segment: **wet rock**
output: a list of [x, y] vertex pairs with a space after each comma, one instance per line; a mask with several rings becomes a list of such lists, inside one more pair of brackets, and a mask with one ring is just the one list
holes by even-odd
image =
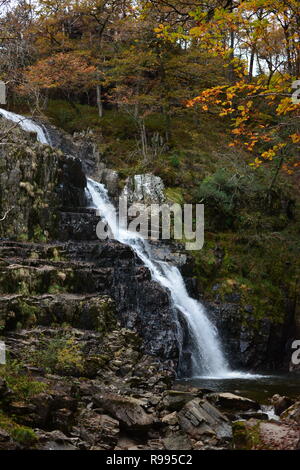
[[[239, 413], [239, 417], [243, 419], [248, 420], [252, 418], [260, 420], [268, 420], [269, 418], [268, 414], [263, 412], [247, 411], [245, 412]], [[236, 419], [236, 418], [237, 417], [233, 418]]]
[[243, 306], [236, 296], [232, 294], [231, 298], [225, 301], [220, 297], [216, 291], [215, 301], [206, 304], [210, 317], [216, 326], [222, 341], [224, 352], [230, 363], [234, 369], [261, 370], [265, 370], [269, 368], [273, 370], [275, 366], [285, 366], [287, 336], [287, 332], [290, 327], [290, 318], [287, 314], [281, 325], [266, 318], [257, 321], [253, 314], [253, 308], [249, 305]]

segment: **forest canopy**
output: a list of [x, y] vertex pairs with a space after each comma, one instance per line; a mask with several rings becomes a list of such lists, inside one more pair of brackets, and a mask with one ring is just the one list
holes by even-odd
[[[1, 0], [1, 17], [0, 78], [8, 84], [10, 100], [14, 103], [26, 98], [32, 112], [42, 113], [50, 99], [64, 99], [74, 106], [78, 103], [94, 106], [101, 119], [107, 109], [119, 109], [130, 115], [136, 126], [141, 144], [141, 150], [145, 163], [149, 158], [149, 146], [158, 148], [169, 145], [172, 132], [172, 119], [177, 116], [186, 117], [196, 122], [205, 114], [225, 121], [230, 140], [227, 145], [241, 149], [251, 156], [249, 162], [254, 167], [274, 165], [274, 182], [280, 170], [292, 175], [299, 169], [299, 109], [298, 93], [300, 72], [300, 10], [298, 0], [207, 0], [203, 1], [183, 0], [33, 0]], [[162, 121], [161, 130], [149, 140], [147, 118], [158, 113]]]

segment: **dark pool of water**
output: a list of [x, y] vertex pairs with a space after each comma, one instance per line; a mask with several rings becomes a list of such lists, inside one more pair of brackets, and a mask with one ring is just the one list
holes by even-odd
[[266, 404], [268, 403], [268, 399], [275, 394], [283, 395], [295, 398], [300, 396], [300, 374], [295, 374], [269, 375], [262, 373], [259, 375], [247, 375], [244, 377], [235, 377], [222, 379], [216, 378], [207, 378], [203, 377], [178, 380], [179, 383], [203, 389], [204, 388], [216, 392], [229, 392], [238, 394]]

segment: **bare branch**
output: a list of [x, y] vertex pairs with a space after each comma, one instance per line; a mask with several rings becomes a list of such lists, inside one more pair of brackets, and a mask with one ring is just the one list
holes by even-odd
[[2, 218], [0, 218], [0, 222], [4, 221], [9, 213], [13, 210], [15, 206], [12, 206], [11, 208], [7, 210]]

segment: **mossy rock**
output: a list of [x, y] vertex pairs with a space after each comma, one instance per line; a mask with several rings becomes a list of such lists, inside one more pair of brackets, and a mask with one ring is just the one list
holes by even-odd
[[238, 450], [251, 450], [256, 449], [262, 444], [261, 442], [259, 428], [260, 423], [255, 421], [250, 420], [248, 421], [237, 421], [232, 423], [233, 436], [234, 448]]

